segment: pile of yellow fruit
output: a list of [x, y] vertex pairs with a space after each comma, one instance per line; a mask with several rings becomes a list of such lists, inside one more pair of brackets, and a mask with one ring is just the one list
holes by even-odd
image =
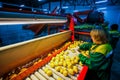
[[44, 72], [49, 76], [52, 76], [52, 72], [49, 68], [45, 67], [44, 69], [43, 67]]
[[73, 75], [77, 73], [78, 73], [78, 67], [75, 65], [79, 63], [79, 60], [78, 56], [71, 57], [67, 55], [70, 54], [66, 51], [63, 51], [55, 57], [52, 58], [49, 64], [49, 66], [53, 68], [57, 71], [64, 75], [64, 76], [68, 76], [68, 74]]

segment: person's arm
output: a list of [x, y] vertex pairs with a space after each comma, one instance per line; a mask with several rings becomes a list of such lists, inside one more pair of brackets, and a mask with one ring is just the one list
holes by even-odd
[[84, 43], [81, 45], [79, 47], [80, 50], [88, 50], [92, 47], [92, 43], [88, 42], [90, 43]]
[[79, 54], [80, 61], [84, 64], [88, 66], [90, 70], [91, 69], [96, 70], [97, 69], [102, 65], [105, 60], [105, 56], [103, 54], [96, 52], [95, 53], [91, 53], [90, 56], [90, 58], [88, 58], [81, 54]]

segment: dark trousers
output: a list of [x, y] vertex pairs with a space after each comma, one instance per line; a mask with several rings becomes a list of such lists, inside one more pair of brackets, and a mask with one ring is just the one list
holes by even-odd
[[86, 75], [85, 80], [100, 80], [97, 75], [97, 73], [93, 70], [88, 70], [87, 74]]

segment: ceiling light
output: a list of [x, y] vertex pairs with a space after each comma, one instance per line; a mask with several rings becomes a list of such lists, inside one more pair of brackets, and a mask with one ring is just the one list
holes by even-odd
[[94, 2], [97, 4], [108, 2], [107, 1], [109, 0], [103, 0], [99, 1]]
[[65, 19], [28, 19], [30, 18], [27, 19], [23, 18], [25, 19], [21, 18], [23, 19], [19, 18], [0, 18], [0, 25], [12, 25], [25, 24], [47, 24], [51, 23], [49, 24], [54, 23], [65, 23], [68, 21]]
[[78, 12], [80, 10], [75, 10], [72, 12]]
[[106, 7], [101, 7], [103, 8], [99, 8], [96, 10], [104, 10], [108, 8]]
[[21, 11], [22, 9], [23, 8], [18, 9]]
[[40, 1], [44, 1], [42, 0], [37, 0]]
[[20, 7], [24, 7], [26, 5], [21, 4], [23, 5], [20, 5]]
[[66, 9], [68, 8], [68, 6], [64, 6], [61, 8]]
[[49, 11], [47, 9], [43, 9], [43, 11]]

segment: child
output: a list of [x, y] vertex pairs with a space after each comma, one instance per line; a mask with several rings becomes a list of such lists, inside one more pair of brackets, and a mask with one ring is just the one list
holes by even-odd
[[[80, 61], [84, 64], [88, 66], [89, 69], [87, 75], [86, 74], [86, 79], [84, 80], [90, 80], [88, 79], [93, 80], [108, 80], [109, 76], [109, 72], [110, 60], [109, 58], [112, 51], [112, 47], [111, 46], [108, 42], [107, 36], [105, 31], [100, 29], [93, 29], [90, 33], [91, 39], [92, 37], [93, 44], [91, 46], [87, 46], [90, 47], [86, 49], [89, 49], [89, 57], [84, 56], [83, 54], [79, 54]], [[81, 44], [80, 49], [84, 50], [85, 47], [86, 48], [84, 44], [82, 45]], [[83, 46], [84, 45], [84, 47]]]

